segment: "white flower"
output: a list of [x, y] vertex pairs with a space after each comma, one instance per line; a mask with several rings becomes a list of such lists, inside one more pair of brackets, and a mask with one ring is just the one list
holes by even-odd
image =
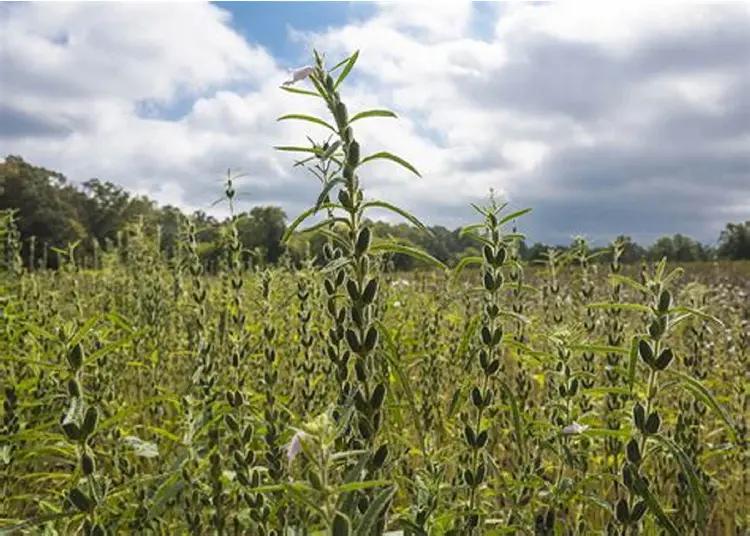
[[283, 83], [284, 86], [292, 85], [306, 78], [311, 75], [314, 71], [314, 67], [310, 66], [306, 66], [296, 70], [292, 72], [291, 79], [284, 82]]
[[302, 440], [306, 434], [302, 431], [298, 431], [292, 438], [287, 448], [287, 457], [289, 462], [292, 463], [296, 456], [301, 452], [302, 448]]
[[394, 302], [393, 306], [396, 308], [400, 308], [402, 304], [401, 303], [400, 301], [395, 301], [397, 302]]
[[589, 429], [589, 425], [582, 425], [574, 421], [573, 423], [565, 427], [564, 427], [562, 431], [564, 435], [575, 435], [580, 434], [584, 432]]

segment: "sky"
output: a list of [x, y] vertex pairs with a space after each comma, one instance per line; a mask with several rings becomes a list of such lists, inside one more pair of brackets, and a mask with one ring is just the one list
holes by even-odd
[[425, 0], [379, 2], [115, 3], [1, 3], [0, 10], [0, 155], [17, 154], [34, 164], [61, 171], [74, 183], [97, 177], [180, 208], [225, 215], [226, 207], [211, 205], [221, 194], [227, 168], [243, 175], [236, 187], [242, 195], [238, 209], [269, 204], [282, 206], [291, 220], [315, 202], [320, 183], [273, 146], [307, 144], [306, 135], [324, 141], [323, 129], [276, 119], [286, 113], [327, 113], [314, 100], [278, 89], [291, 70], [311, 63], [313, 48], [325, 53], [331, 65], [359, 49], [357, 66], [341, 90], [350, 111], [388, 107], [398, 118], [372, 118], [354, 124], [364, 155], [386, 150], [409, 160], [421, 171], [421, 179], [386, 161], [361, 168], [365, 196], [397, 204], [429, 224], [452, 228], [478, 221], [470, 203], [484, 203], [491, 189], [512, 208], [533, 208], [519, 225], [532, 241], [565, 244], [580, 233], [599, 245], [623, 233], [644, 244], [666, 234], [683, 233], [709, 244], [715, 242], [726, 223], [750, 220], [750, 2], [655, 2], [483, 3]]

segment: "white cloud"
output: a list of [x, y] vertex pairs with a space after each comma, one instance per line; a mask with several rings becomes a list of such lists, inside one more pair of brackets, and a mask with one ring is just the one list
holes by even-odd
[[[387, 149], [413, 162], [425, 176], [418, 180], [391, 163], [378, 163], [363, 173], [367, 193], [401, 205], [438, 224], [455, 225], [474, 217], [467, 203], [485, 198], [490, 187], [516, 201], [537, 206], [532, 230], [543, 240], [584, 232], [595, 238], [626, 232], [638, 234], [685, 231], [706, 240], [717, 235], [725, 216], [747, 206], [747, 189], [738, 186], [750, 172], [746, 156], [750, 147], [750, 107], [742, 102], [743, 88], [750, 89], [750, 19], [745, 6], [669, 3], [656, 6], [588, 4], [508, 4], [481, 14], [496, 18], [495, 33], [483, 39], [474, 34], [477, 7], [468, 2], [436, 3], [382, 3], [371, 18], [312, 35], [297, 27], [293, 36], [337, 59], [359, 48], [362, 56], [344, 92], [351, 111], [388, 106], [399, 114], [400, 120], [373, 119], [355, 125], [366, 154]], [[277, 89], [287, 75], [264, 49], [252, 45], [234, 29], [228, 12], [210, 4], [47, 4], [14, 5], [0, 12], [4, 43], [0, 54], [3, 100], [19, 129], [3, 138], [4, 149], [83, 181], [94, 175], [155, 196], [159, 201], [204, 209], [220, 192], [221, 175], [229, 166], [249, 173], [242, 185], [257, 202], [282, 204], [292, 216], [314, 200], [315, 180], [291, 168], [292, 157], [272, 151], [273, 144], [302, 144], [309, 129], [321, 140], [324, 131], [275, 120], [289, 112], [326, 113], [313, 99], [291, 95]], [[634, 186], [666, 179], [685, 186], [666, 208]], [[182, 117], [161, 118], [153, 112], [165, 104], [184, 111]], [[723, 189], [704, 192], [706, 174]], [[587, 220], [580, 214], [588, 209], [595, 215]], [[605, 218], [591, 230], [592, 219]], [[688, 210], [700, 202], [702, 212]], [[615, 191], [631, 197], [615, 198]]]

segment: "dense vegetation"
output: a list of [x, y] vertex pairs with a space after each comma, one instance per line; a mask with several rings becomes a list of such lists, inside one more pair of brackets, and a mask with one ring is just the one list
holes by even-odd
[[[320, 56], [308, 74], [313, 90], [289, 86], [286, 90], [323, 100], [333, 122], [292, 113], [281, 119], [323, 123], [337, 135], [333, 143], [278, 149], [309, 154], [308, 164], [324, 185], [315, 206], [288, 225], [273, 227], [279, 209], [261, 208], [210, 224], [129, 196], [107, 184], [94, 183], [92, 195], [61, 183], [49, 187], [48, 172], [11, 158], [5, 163], [4, 187], [26, 192], [21, 175], [52, 197], [34, 208], [20, 192], [12, 194], [22, 211], [2, 221], [0, 368], [4, 399], [0, 433], [0, 524], [11, 534], [379, 534], [392, 529], [408, 534], [746, 534], [749, 529], [748, 387], [750, 383], [750, 271], [744, 263], [716, 263], [669, 269], [665, 260], [624, 265], [628, 242], [620, 239], [598, 253], [580, 239], [566, 249], [540, 251], [541, 264], [532, 266], [521, 257], [523, 236], [514, 230], [528, 210], [508, 211], [493, 200], [477, 209], [477, 223], [449, 235], [462, 246], [450, 269], [416, 239], [404, 244], [365, 216], [370, 208], [391, 210], [424, 235], [430, 231], [411, 215], [384, 201], [365, 199], [360, 177], [369, 161], [381, 158], [417, 171], [391, 152], [365, 156], [351, 127], [365, 117], [393, 115], [384, 109], [350, 114], [340, 97], [341, 84], [357, 60], [356, 54], [327, 71]], [[321, 243], [286, 256], [284, 245], [315, 212], [328, 218], [305, 229]], [[55, 271], [43, 269], [50, 261], [25, 238], [40, 235], [58, 246]], [[434, 268], [409, 274], [394, 271], [394, 259], [408, 259]], [[236, 193], [229, 176], [225, 194], [232, 208]], [[74, 242], [92, 234], [109, 244]], [[206, 267], [206, 243], [215, 251]]]
[[[221, 246], [221, 234], [229, 219], [220, 220], [202, 211], [186, 214], [175, 206], [161, 206], [144, 196], [134, 196], [115, 184], [97, 179], [88, 180], [78, 186], [68, 181], [64, 175], [24, 161], [20, 156], [8, 155], [0, 165], [0, 212], [13, 211], [20, 234], [25, 260], [35, 266], [57, 267], [58, 259], [55, 249], [65, 248], [70, 243], [80, 241], [77, 251], [82, 263], [95, 260], [95, 250], [109, 248], [122, 242], [128, 225], [142, 219], [147, 229], [160, 233], [160, 250], [170, 257], [175, 254], [179, 222], [187, 217], [193, 220], [199, 246], [198, 253], [209, 271], [214, 272]], [[246, 212], [238, 212], [234, 222], [245, 255], [260, 264], [278, 264], [286, 252], [288, 259], [297, 262], [308, 253], [314, 257], [320, 257], [325, 239], [319, 234], [285, 243], [281, 240], [287, 225], [287, 214], [278, 206], [256, 206]], [[626, 244], [621, 262], [630, 263], [645, 259], [657, 261], [664, 257], [673, 262], [707, 261], [717, 259], [750, 259], [750, 221], [742, 223], [729, 223], [719, 236], [716, 245], [703, 244], [685, 235], [664, 236], [648, 246], [641, 246], [624, 235], [617, 238]], [[469, 237], [461, 236], [460, 229], [450, 230], [442, 226], [431, 226], [428, 234], [411, 225], [374, 222], [370, 224], [379, 236], [391, 236], [408, 245], [417, 246], [448, 266], [455, 266], [461, 259], [478, 253], [476, 245]], [[528, 245], [521, 239], [518, 252], [523, 260], [541, 260], [551, 246], [540, 242]], [[403, 271], [417, 267], [419, 263], [406, 255], [396, 255], [393, 259], [394, 268]], [[567, 250], [574, 244], [555, 245], [556, 249]], [[603, 252], [606, 247], [592, 248], [593, 252]]]

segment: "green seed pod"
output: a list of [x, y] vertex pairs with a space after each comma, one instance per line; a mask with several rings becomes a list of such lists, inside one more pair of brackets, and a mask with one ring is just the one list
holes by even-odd
[[569, 386], [568, 387], [568, 392], [570, 397], [574, 397], [577, 393], [579, 388], [579, 382], [578, 378], [573, 378], [570, 382]]
[[78, 371], [82, 367], [84, 359], [84, 354], [82, 346], [78, 343], [72, 347], [68, 353], [67, 359], [71, 369], [74, 371]]
[[654, 320], [649, 327], [649, 335], [654, 339], [658, 339], [662, 337], [666, 331], [667, 324], [666, 317], [661, 317]]
[[649, 415], [644, 427], [646, 433], [651, 434], [655, 434], [659, 432], [661, 421], [660, 417], [657, 412], [654, 412]]
[[493, 319], [497, 317], [499, 313], [499, 307], [495, 304], [487, 304], [485, 308], [485, 311], [487, 315], [490, 319]]
[[486, 271], [484, 275], [484, 287], [487, 291], [491, 292], [495, 290], [496, 283], [495, 279], [490, 271]]
[[332, 282], [328, 279], [324, 279], [324, 286], [326, 293], [330, 296], [334, 294], [335, 294], [335, 289]]
[[496, 327], [492, 334], [491, 342], [492, 346], [495, 346], [499, 344], [502, 339], [503, 335], [503, 331], [502, 327]]
[[229, 414], [227, 414], [224, 418], [225, 423], [230, 430], [235, 433], [239, 433], [239, 426], [236, 420], [233, 415]]
[[349, 518], [340, 512], [336, 512], [336, 514], [332, 524], [332, 536], [350, 536], [351, 532], [351, 524]]
[[653, 361], [654, 353], [653, 349], [649, 343], [643, 339], [639, 341], [638, 349], [639, 355], [645, 363], [650, 365]]
[[91, 536], [106, 536], [106, 529], [100, 524], [98, 523], [93, 526], [91, 533]]
[[506, 249], [502, 246], [497, 252], [495, 256], [493, 261], [493, 265], [496, 267], [502, 266], [505, 262], [507, 255]]
[[355, 248], [355, 256], [360, 257], [367, 252], [370, 244], [371, 235], [371, 231], [368, 227], [364, 227], [360, 232], [357, 238]]
[[480, 333], [482, 342], [484, 345], [489, 346], [492, 344], [492, 334], [490, 330], [487, 326], [483, 326]]
[[371, 279], [367, 284], [362, 294], [362, 300], [365, 305], [369, 305], [374, 301], [377, 294], [378, 284], [376, 279]]
[[486, 474], [486, 467], [483, 463], [478, 466], [477, 471], [475, 476], [475, 480], [477, 484], [481, 484], [484, 480], [484, 478]]
[[68, 497], [70, 501], [79, 511], [84, 512], [89, 512], [93, 510], [95, 504], [86, 494], [76, 487], [69, 491]]
[[351, 349], [355, 353], [359, 353], [361, 349], [361, 344], [357, 335], [352, 329], [347, 329], [346, 334], [346, 339]]
[[628, 524], [630, 519], [630, 514], [627, 499], [623, 498], [617, 502], [616, 507], [616, 517], [619, 523], [626, 525]]
[[477, 448], [481, 448], [485, 446], [488, 440], [488, 434], [487, 430], [483, 430], [477, 435], [476, 442], [476, 446]]
[[476, 435], [474, 431], [471, 426], [467, 424], [464, 429], [465, 437], [468, 445], [472, 447], [476, 446]]
[[633, 483], [637, 475], [635, 474], [632, 465], [624, 465], [622, 470], [622, 474], [623, 484], [630, 489], [632, 489]]
[[363, 348], [366, 352], [370, 352], [374, 350], [377, 344], [378, 340], [378, 332], [377, 328], [373, 325], [368, 330], [366, 334], [364, 343]]
[[500, 365], [500, 360], [498, 359], [494, 359], [489, 365], [486, 370], [486, 371], [487, 376], [495, 374], [499, 369]]
[[378, 448], [373, 456], [372, 461], [372, 469], [381, 469], [388, 455], [388, 444], [383, 444]]
[[636, 427], [639, 431], [643, 431], [645, 423], [645, 411], [643, 407], [640, 403], [636, 403], [633, 410], [633, 416]]
[[88, 437], [94, 433], [98, 420], [98, 411], [95, 406], [91, 406], [87, 408], [81, 430], [81, 432], [84, 437]]
[[358, 381], [363, 383], [367, 381], [368, 376], [363, 361], [359, 360], [355, 364], [355, 374]]
[[336, 106], [335, 113], [336, 120], [339, 125], [344, 126], [348, 124], [348, 113], [346, 105], [342, 102], [338, 102]]
[[340, 203], [345, 209], [350, 210], [352, 207], [351, 198], [347, 190], [341, 189], [338, 193], [338, 199]]
[[674, 354], [671, 348], [665, 348], [660, 354], [654, 363], [654, 367], [658, 370], [662, 371], [666, 369], [670, 364], [674, 358]]
[[321, 476], [314, 470], [310, 470], [308, 473], [308, 479], [315, 490], [319, 491], [323, 491], [324, 489]]
[[80, 464], [84, 475], [88, 476], [94, 473], [95, 469], [95, 462], [93, 457], [87, 453], [83, 453], [81, 457]]
[[358, 426], [360, 434], [364, 440], [369, 440], [372, 436], [372, 428], [369, 423], [366, 419], [359, 419]]
[[658, 308], [659, 313], [666, 313], [669, 309], [671, 305], [672, 301], [672, 296], [669, 290], [664, 289], [661, 293], [659, 297]]
[[480, 408], [483, 406], [483, 399], [480, 391], [478, 387], [475, 386], [472, 390], [471, 395], [472, 401], [475, 406], [475, 407]]
[[242, 454], [239, 450], [235, 450], [233, 453], [233, 457], [236, 465], [240, 467], [244, 467], [245, 466], [245, 462], [244, 458]]
[[245, 444], [249, 443], [252, 439], [254, 434], [254, 428], [252, 424], [248, 424], [243, 432], [242, 437]]
[[485, 244], [483, 247], [483, 253], [484, 261], [488, 264], [492, 264], [494, 259], [494, 253], [492, 249], [489, 245]]
[[647, 510], [647, 504], [645, 500], [642, 500], [635, 504], [630, 515], [630, 521], [634, 524], [640, 521], [642, 517], [643, 517]]
[[355, 139], [349, 144], [348, 160], [348, 164], [354, 168], [358, 166], [360, 162], [360, 148], [359, 144]]
[[486, 349], [481, 349], [479, 353], [480, 364], [483, 369], [486, 370], [489, 365], [489, 355]]
[[360, 301], [360, 294], [355, 281], [351, 279], [347, 281], [346, 286], [347, 291], [350, 298], [355, 303]]
[[69, 378], [67, 386], [69, 395], [75, 398], [80, 397], [81, 393], [81, 388], [80, 384], [76, 378]]
[[326, 89], [330, 92], [334, 92], [334, 81], [331, 75], [327, 73], [325, 80], [325, 85]]
[[627, 455], [628, 459], [631, 463], [636, 464], [640, 463], [641, 459], [641, 454], [640, 449], [636, 440], [632, 438], [628, 443], [626, 447]]
[[376, 411], [380, 409], [384, 400], [385, 395], [386, 391], [384, 384], [380, 383], [375, 387], [371, 396], [369, 404], [372, 409]]

